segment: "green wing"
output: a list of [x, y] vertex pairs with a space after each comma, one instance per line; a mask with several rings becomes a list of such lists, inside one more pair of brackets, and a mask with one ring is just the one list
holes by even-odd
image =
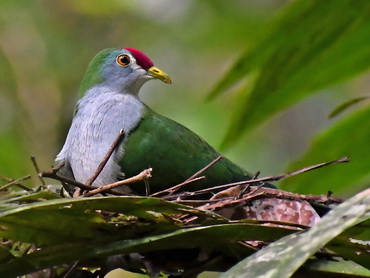
[[[181, 183], [218, 157], [220, 154], [201, 138], [190, 130], [174, 121], [148, 110], [148, 112], [136, 128], [129, 134], [125, 149], [124, 155], [120, 162], [122, 170], [125, 174], [126, 178], [133, 176], [139, 173], [144, 169], [151, 167], [153, 176], [149, 181], [151, 193], [159, 191]], [[204, 188], [227, 183], [250, 179], [251, 175], [236, 165], [226, 158], [220, 160], [201, 175], [207, 176], [204, 180], [190, 184], [183, 189], [187, 190], [192, 190]], [[132, 186], [133, 190], [141, 194], [144, 194], [144, 186], [136, 184]]]

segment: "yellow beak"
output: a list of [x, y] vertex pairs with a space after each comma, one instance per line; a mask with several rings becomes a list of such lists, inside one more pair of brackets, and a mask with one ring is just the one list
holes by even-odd
[[156, 67], [153, 66], [147, 70], [148, 74], [149, 75], [166, 83], [171, 84], [172, 82], [169, 76], [164, 72]]

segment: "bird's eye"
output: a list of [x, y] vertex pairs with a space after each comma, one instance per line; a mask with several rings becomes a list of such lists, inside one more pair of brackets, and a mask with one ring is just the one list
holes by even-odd
[[122, 54], [120, 55], [118, 55], [116, 59], [116, 62], [121, 66], [126, 66], [130, 63], [130, 59], [128, 55]]

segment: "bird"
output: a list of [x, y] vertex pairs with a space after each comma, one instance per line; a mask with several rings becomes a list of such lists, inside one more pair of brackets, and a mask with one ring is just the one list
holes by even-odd
[[[99, 187], [136, 175], [147, 168], [152, 168], [152, 176], [149, 180], [149, 188], [151, 193], [164, 190], [182, 182], [220, 156], [218, 152], [204, 140], [185, 126], [155, 112], [140, 100], [138, 95], [142, 86], [149, 80], [159, 80], [170, 85], [172, 82], [168, 74], [156, 67], [150, 58], [142, 52], [134, 48], [128, 47], [106, 49], [98, 53], [91, 61], [82, 80], [79, 93], [80, 97], [76, 105], [73, 119], [64, 144], [55, 160], [55, 164], [63, 165], [60, 170], [61, 175], [71, 178], [82, 183], [86, 183], [96, 170], [98, 166], [104, 158], [120, 131], [123, 130], [125, 135], [92, 185]], [[225, 157], [224, 157], [201, 174], [206, 178], [184, 186], [184, 190], [197, 190], [234, 182], [252, 179], [252, 175]], [[121, 191], [127, 194], [146, 195], [144, 182], [139, 184], [125, 185]]]

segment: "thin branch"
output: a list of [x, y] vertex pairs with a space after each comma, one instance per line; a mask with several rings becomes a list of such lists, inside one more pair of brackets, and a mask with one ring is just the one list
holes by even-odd
[[[20, 183], [14, 183], [14, 186], [16, 186], [20, 188], [21, 189], [31, 192], [32, 192], [34, 191], [30, 188]], [[0, 176], [0, 179], [9, 183], [16, 181], [10, 178], [8, 178], [4, 176]]]
[[277, 176], [273, 176], [260, 178], [237, 182], [221, 185], [208, 188], [192, 192], [185, 192], [185, 193], [174, 196], [167, 196], [163, 198], [167, 199], [169, 198], [184, 197], [187, 193], [187, 196], [190, 196], [206, 194], [211, 192], [215, 190], [218, 190], [228, 188], [233, 186], [250, 184], [262, 182], [268, 182], [277, 181], [296, 175], [300, 174], [320, 168], [326, 166], [337, 163], [341, 163], [350, 162], [349, 158], [345, 157], [339, 159], [328, 162], [322, 163], [315, 165], [307, 167], [288, 173]]
[[82, 191], [81, 188], [76, 188], [73, 193], [72, 196], [72, 198], [77, 198], [81, 196], [82, 195]]
[[[205, 179], [205, 176], [200, 176], [202, 177], [197, 177], [190, 180], [188, 179], [185, 181], [177, 185], [172, 187], [155, 193], [149, 196], [154, 197], [161, 195], [165, 193], [170, 193], [169, 195], [170, 197], [172, 193], [182, 187], [190, 183], [200, 180]], [[172, 192], [170, 191], [175, 190]]]
[[43, 177], [54, 179], [77, 187], [86, 190], [93, 190], [97, 188], [98, 187], [93, 186], [89, 186], [79, 182], [73, 179], [68, 178], [63, 176], [60, 176], [53, 171], [51, 172], [40, 172], [40, 175]]
[[[50, 172], [40, 172], [40, 175], [43, 177], [49, 178], [63, 182], [77, 187], [84, 190], [94, 190], [99, 188], [100, 187], [86, 185], [75, 180], [56, 174], [56, 172], [52, 171]], [[122, 195], [122, 193], [117, 191], [112, 190], [112, 191], [108, 192], [117, 195]]]
[[12, 186], [17, 185], [21, 182], [31, 178], [31, 177], [32, 176], [29, 175], [25, 176], [19, 179], [13, 181], [5, 185], [0, 187], [0, 191], [3, 191]]
[[148, 179], [145, 179], [144, 182], [145, 186], [145, 190], [146, 194], [145, 196], [149, 196], [150, 194], [150, 187]]
[[[238, 198], [241, 198], [250, 188], [250, 184], [249, 184], [243, 188], [238, 196]], [[260, 174], [260, 171], [257, 171], [252, 178], [253, 179], [257, 179]], [[262, 187], [264, 184], [262, 181], [259, 186], [260, 187]]]
[[[263, 192], [265, 197], [274, 197], [287, 199], [294, 200], [303, 200], [311, 202], [315, 202], [326, 203], [326, 202], [333, 203], [342, 203], [344, 200], [340, 198], [334, 197], [330, 197], [326, 195], [314, 195], [310, 194], [304, 195], [306, 194], [300, 194], [284, 191], [277, 189], [267, 188], [263, 187], [258, 190]], [[259, 194], [255, 192], [254, 192], [254, 194]]]
[[259, 171], [258, 171], [254, 174], [253, 179], [257, 179], [261, 172]]
[[310, 171], [318, 169], [323, 167], [328, 166], [332, 164], [341, 163], [345, 163], [350, 162], [350, 159], [347, 157], [342, 157], [342, 158], [335, 160], [318, 164], [306, 167], [302, 169], [298, 170], [285, 174], [279, 176], [273, 181], [276, 181], [287, 178], [288, 177], [296, 175]]
[[221, 155], [220, 155], [210, 163], [201, 169], [186, 180], [185, 181], [193, 180], [193, 179], [201, 174], [211, 167], [215, 164], [224, 157]]
[[256, 186], [251, 186], [252, 192], [245, 195], [241, 198], [236, 200], [234, 196], [226, 197], [228, 198], [219, 199], [219, 202], [210, 204], [206, 204], [199, 209], [214, 209], [243, 202], [250, 201], [254, 199], [263, 197], [264, 198], [275, 198], [289, 200], [302, 201], [306, 201], [314, 203], [342, 203], [343, 199], [338, 198], [334, 197], [329, 197], [326, 195], [320, 195], [320, 196], [308, 194], [309, 195], [299, 194], [284, 191], [277, 189], [268, 188]]
[[52, 171], [55, 173], [57, 173], [60, 169], [64, 167], [66, 163], [65, 164], [65, 160], [61, 161], [58, 165], [54, 166], [52, 166]]
[[140, 181], [144, 181], [150, 178], [152, 169], [150, 168], [143, 171], [139, 174], [133, 177], [117, 182], [107, 185], [100, 187], [89, 192], [83, 195], [85, 197], [93, 196], [94, 195], [112, 190], [114, 188], [119, 187], [123, 185]]
[[31, 160], [35, 169], [36, 172], [39, 180], [40, 180], [42, 187], [45, 188], [46, 186], [45, 182], [42, 177], [42, 176], [39, 175], [40, 171], [40, 170], [36, 161], [36, 160], [35, 156], [31, 156]]
[[184, 182], [169, 188], [155, 193], [150, 196], [157, 196], [165, 193], [169, 193], [168, 195], [170, 196], [176, 192], [179, 189], [185, 185], [205, 178], [205, 176], [203, 176], [200, 178], [195, 178], [204, 172], [215, 164], [223, 158], [222, 154], [221, 156], [220, 154], [219, 156], [207, 165], [198, 171], [190, 177], [184, 181]]
[[65, 273], [62, 274], [64, 274], [62, 278], [68, 278], [70, 274], [71, 274], [74, 269], [76, 269], [76, 268], [79, 263], [79, 261], [74, 262], [73, 264], [69, 265], [67, 269], [66, 268]]
[[125, 135], [125, 133], [123, 129], [122, 128], [119, 132], [119, 133], [109, 149], [107, 153], [103, 159], [100, 163], [93, 175], [86, 181], [86, 185], [92, 185], [92, 184], [96, 179], [102, 171], [118, 145], [124, 137]]

